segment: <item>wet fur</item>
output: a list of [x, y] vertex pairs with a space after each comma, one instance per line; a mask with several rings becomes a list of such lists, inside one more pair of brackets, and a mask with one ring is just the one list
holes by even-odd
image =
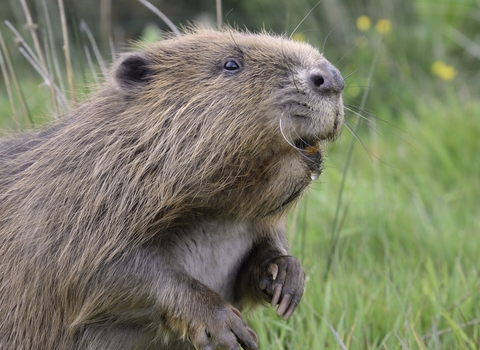
[[[316, 62], [325, 66], [326, 60], [307, 44], [294, 43], [280, 37], [195, 29], [180, 38], [173, 38], [148, 47], [141, 52], [126, 55], [112, 67], [111, 75], [96, 94], [58, 122], [41, 131], [22, 134], [0, 141], [0, 316], [0, 349], [193, 349], [188, 340], [198, 345], [214, 316], [223, 315], [230, 321], [229, 304], [239, 308], [271, 300], [272, 293], [258, 287], [273, 260], [288, 255], [283, 218], [284, 212], [310, 182], [312, 162], [291, 145], [299, 138], [331, 139], [338, 134], [343, 116], [339, 93], [319, 95], [311, 92], [305, 76]], [[224, 60], [233, 57], [243, 64], [241, 71], [231, 75], [223, 70]], [[303, 281], [299, 280], [298, 287], [303, 293]], [[300, 112], [308, 114], [304, 117], [294, 117]], [[251, 342], [243, 348], [256, 348]]]

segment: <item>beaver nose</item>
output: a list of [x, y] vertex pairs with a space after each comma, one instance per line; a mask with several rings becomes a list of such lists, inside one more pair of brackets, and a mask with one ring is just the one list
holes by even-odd
[[334, 66], [330, 65], [324, 69], [320, 72], [315, 72], [310, 74], [310, 81], [312, 88], [316, 91], [323, 93], [340, 93], [344, 88], [344, 80], [339, 72]]

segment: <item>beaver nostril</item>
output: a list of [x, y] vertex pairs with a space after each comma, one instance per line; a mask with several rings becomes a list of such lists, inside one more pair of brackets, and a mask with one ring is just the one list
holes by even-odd
[[311, 72], [308, 78], [310, 85], [315, 92], [328, 93], [339, 93], [343, 90], [344, 86], [344, 81], [339, 71], [335, 67], [329, 64], [324, 67], [319, 67], [322, 69], [321, 73], [317, 71], [318, 72]]
[[320, 88], [321, 88], [323, 84], [324, 86], [325, 80], [323, 76], [324, 75], [318, 74], [312, 74], [311, 78], [310, 76], [312, 82], [315, 87]]
[[329, 93], [337, 91], [335, 84], [335, 82], [332, 78], [328, 71], [327, 74], [313, 73], [309, 76], [311, 86], [316, 92], [325, 93]]

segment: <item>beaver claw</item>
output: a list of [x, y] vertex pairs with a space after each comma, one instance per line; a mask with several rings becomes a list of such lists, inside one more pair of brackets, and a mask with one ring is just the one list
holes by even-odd
[[292, 315], [301, 299], [304, 291], [305, 281], [305, 274], [300, 263], [295, 257], [289, 256], [281, 256], [270, 261], [260, 281], [260, 289], [266, 293], [270, 299], [272, 307], [278, 306], [277, 310], [277, 314], [286, 320]]

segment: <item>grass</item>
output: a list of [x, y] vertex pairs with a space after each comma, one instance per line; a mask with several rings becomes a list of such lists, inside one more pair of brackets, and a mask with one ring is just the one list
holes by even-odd
[[[276, 319], [270, 314], [256, 318], [256, 329], [261, 328], [261, 344], [275, 344], [265, 349], [399, 349], [477, 349], [480, 344], [480, 267], [478, 260], [480, 241], [476, 235], [480, 230], [479, 207], [478, 199], [480, 166], [474, 159], [478, 158], [478, 141], [476, 136], [480, 131], [480, 120], [464, 123], [480, 112], [480, 102], [462, 113], [462, 105], [453, 105], [447, 110], [443, 103], [433, 101], [427, 113], [422, 116], [422, 124], [404, 125], [420, 143], [418, 148], [409, 147], [403, 140], [392, 138], [378, 139], [378, 156], [384, 163], [369, 159], [363, 147], [355, 147], [345, 195], [349, 205], [330, 274], [324, 279], [324, 273], [331, 248], [330, 224], [334, 219], [336, 194], [340, 186], [344, 153], [350, 136], [346, 135], [333, 147], [329, 159], [330, 166], [325, 172], [320, 183], [314, 185], [308, 196], [298, 207], [297, 221], [291, 223], [296, 234], [292, 250], [300, 256], [308, 275], [307, 289], [302, 306], [288, 326], [293, 332], [288, 331], [285, 327], [274, 328], [263, 318]], [[297, 239], [304, 234], [307, 244], [302, 248], [302, 239]], [[367, 139], [363, 138], [367, 149], [372, 149]], [[276, 345], [275, 339], [281, 339], [281, 346]], [[452, 124], [457, 127], [452, 135]]]
[[[398, 16], [392, 15], [392, 22], [399, 30], [381, 35], [370, 30], [354, 39], [361, 47], [346, 55], [339, 66], [346, 76], [366, 64], [366, 68], [347, 79], [346, 102], [360, 105], [369, 77], [370, 62], [376, 65], [373, 85], [368, 92], [367, 107], [383, 120], [371, 119], [369, 113], [363, 113], [376, 125], [366, 123], [360, 128], [356, 142], [347, 174], [338, 217], [335, 211], [352, 134], [345, 130], [341, 138], [331, 149], [327, 169], [291, 217], [292, 247], [294, 253], [302, 260], [308, 276], [307, 290], [302, 303], [293, 320], [286, 325], [278, 322], [273, 312], [267, 311], [255, 316], [254, 327], [259, 333], [263, 349], [480, 349], [480, 266], [478, 259], [480, 248], [480, 163], [478, 159], [480, 151], [480, 102], [471, 97], [479, 87], [477, 82], [434, 57], [425, 54], [428, 50], [410, 53], [403, 47], [422, 45], [415, 41], [420, 35], [433, 40], [440, 25], [407, 28]], [[339, 236], [332, 235], [332, 224], [337, 221], [343, 223]], [[356, 116], [350, 111], [347, 123], [353, 128]], [[441, 57], [449, 62], [459, 60], [456, 55]], [[436, 70], [439, 61], [444, 70]], [[329, 255], [334, 258], [329, 268]], [[449, 74], [458, 74], [454, 80]]]
[[[356, 134], [362, 145], [347, 129], [331, 148], [324, 174], [311, 188], [290, 217], [292, 252], [302, 260], [307, 276], [307, 289], [301, 304], [292, 319], [285, 324], [268, 308], [253, 313], [251, 323], [259, 336], [261, 349], [480, 349], [480, 180], [480, 111], [478, 75], [479, 60], [466, 56], [468, 42], [441, 41], [441, 28], [457, 28], [446, 32], [446, 36], [461, 31], [471, 35], [478, 26], [478, 20], [465, 21], [469, 9], [473, 9], [474, 2], [466, 0], [457, 5], [446, 1], [434, 9], [427, 0], [414, 3], [418, 7], [417, 22], [408, 20], [412, 14], [396, 10], [401, 2], [390, 1], [391, 11], [377, 11], [374, 5], [362, 7], [352, 4], [351, 19], [337, 29], [347, 33], [343, 43], [329, 39], [325, 45], [327, 56], [348, 77], [345, 102], [362, 106], [362, 96], [367, 97], [366, 107], [382, 120], [372, 118], [369, 112], [361, 113], [376, 124], [362, 123]], [[56, 108], [52, 103], [51, 88], [21, 74], [19, 79], [28, 110], [36, 124]], [[6, 89], [0, 90], [0, 128], [16, 128]], [[76, 90], [82, 90], [85, 72], [77, 67], [88, 67], [92, 63], [83, 58], [83, 64], [75, 66]], [[383, 34], [375, 30], [375, 20], [389, 18], [393, 29]], [[368, 15], [372, 22], [368, 30], [355, 28], [355, 19], [361, 15]], [[14, 109], [21, 125], [27, 121], [15, 94]], [[355, 140], [348, 171], [344, 171], [351, 140]], [[350, 110], [346, 122], [353, 129], [357, 116]], [[302, 26], [315, 29], [313, 12]], [[308, 37], [308, 30], [301, 26], [297, 38]], [[65, 72], [61, 78], [51, 69], [57, 85], [67, 77]], [[339, 204], [340, 212], [335, 214], [343, 179], [345, 184]], [[302, 20], [289, 13], [289, 22], [297, 24]], [[365, 89], [369, 84], [369, 72], [373, 72], [373, 87]], [[332, 233], [335, 222], [340, 223], [338, 235]], [[316, 46], [323, 47], [324, 34]], [[313, 7], [301, 2], [307, 11]], [[61, 67], [69, 67], [70, 63], [59, 63]], [[309, 39], [315, 42], [315, 34]]]

